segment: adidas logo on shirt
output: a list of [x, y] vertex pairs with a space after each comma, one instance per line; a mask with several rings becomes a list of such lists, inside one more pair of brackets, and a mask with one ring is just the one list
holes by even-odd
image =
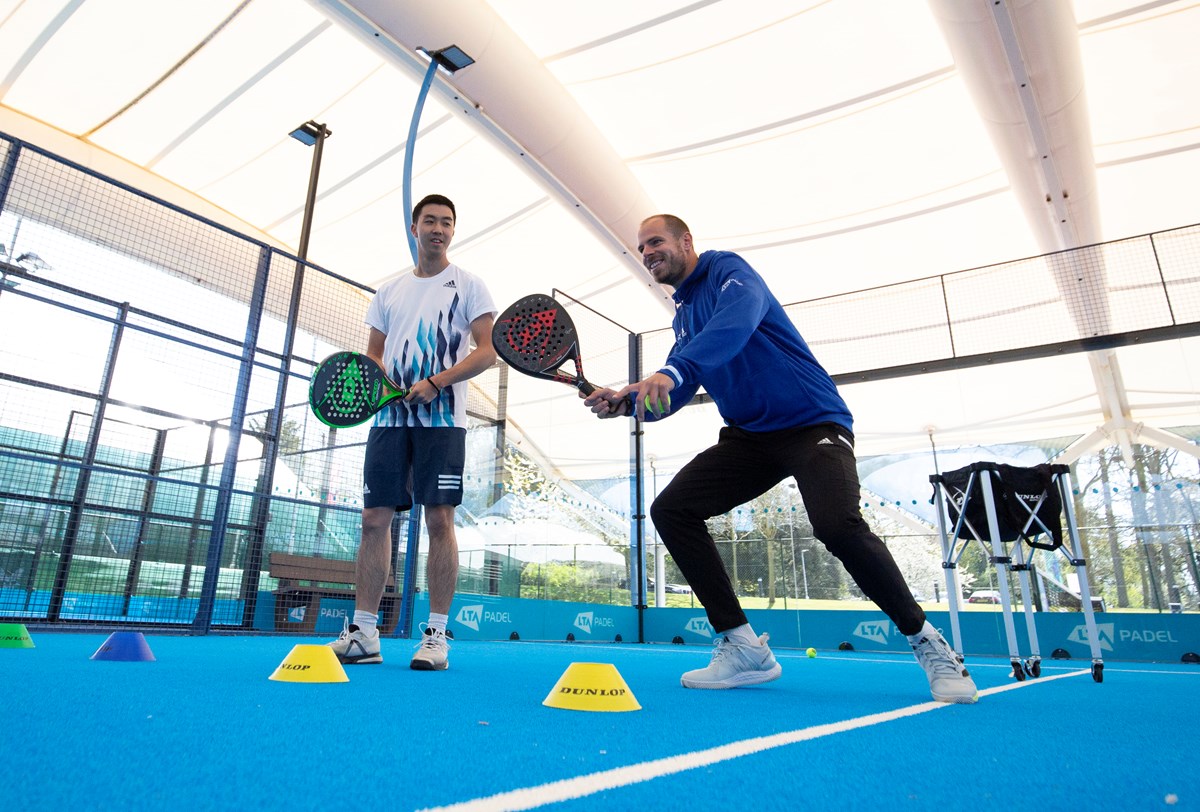
[[817, 445], [826, 444], [832, 444], [832, 442], [829, 438], [825, 437], [818, 441]]
[[448, 288], [456, 288], [455, 281], [452, 279], [443, 284], [443, 287]]

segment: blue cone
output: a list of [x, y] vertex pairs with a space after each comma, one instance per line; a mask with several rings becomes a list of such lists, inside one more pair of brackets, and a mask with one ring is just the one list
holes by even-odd
[[92, 656], [91, 660], [124, 661], [155, 661], [155, 658], [143, 634], [139, 632], [114, 632], [108, 638]]

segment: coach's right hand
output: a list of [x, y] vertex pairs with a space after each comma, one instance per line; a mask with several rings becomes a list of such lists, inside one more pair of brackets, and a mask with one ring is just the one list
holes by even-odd
[[629, 398], [617, 398], [614, 390], [606, 388], [596, 390], [590, 395], [585, 396], [581, 391], [579, 396], [584, 398], [584, 405], [588, 407], [601, 419], [626, 416], [630, 414], [632, 405]]

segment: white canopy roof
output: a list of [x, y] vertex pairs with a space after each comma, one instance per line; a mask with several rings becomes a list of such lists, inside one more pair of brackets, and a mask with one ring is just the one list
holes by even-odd
[[[688, 220], [699, 247], [738, 250], [760, 271], [785, 304], [1200, 222], [1200, 7], [1191, 2], [1096, 0], [759, 0], [652, 0], [567, 3], [555, 0], [207, 0], [201, 4], [132, 0], [0, 0], [0, 132], [21, 137], [194, 210], [289, 247], [297, 246], [311, 154], [287, 134], [307, 119], [329, 125], [308, 259], [371, 286], [410, 268], [401, 191], [405, 142], [429, 52], [455, 43], [477, 61], [452, 75], [440, 71], [424, 109], [413, 159], [413, 197], [436, 190], [455, 199], [460, 216], [452, 259], [486, 278], [500, 307], [528, 292], [558, 289], [635, 332], [664, 327], [672, 310], [666, 293], [646, 277], [633, 250], [637, 225], [648, 214], [667, 210]], [[1141, 426], [1200, 426], [1200, 371], [1194, 345], [1182, 341], [843, 387], [857, 418], [860, 455], [927, 448], [931, 429], [949, 445], [1086, 435], [1105, 425], [1104, 441], [1139, 441]], [[512, 382], [509, 416], [570, 477], [620, 472], [629, 448], [624, 420], [596, 425], [565, 388], [523, 379]], [[646, 437], [663, 460], [684, 459], [712, 437], [713, 414], [653, 426]], [[618, 359], [595, 364], [597, 383], [619, 383], [625, 347], [583, 332], [584, 356]]]

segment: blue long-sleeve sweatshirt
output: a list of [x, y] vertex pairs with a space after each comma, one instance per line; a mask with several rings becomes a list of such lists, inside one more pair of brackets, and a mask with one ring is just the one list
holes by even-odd
[[712, 397], [726, 423], [749, 431], [763, 432], [832, 422], [852, 431], [852, 415], [832, 380], [758, 273], [736, 253], [706, 250], [693, 271], [673, 294], [678, 307], [672, 323], [676, 341], [660, 372], [673, 378], [677, 387], [671, 392], [672, 414], [691, 400], [702, 385]]

